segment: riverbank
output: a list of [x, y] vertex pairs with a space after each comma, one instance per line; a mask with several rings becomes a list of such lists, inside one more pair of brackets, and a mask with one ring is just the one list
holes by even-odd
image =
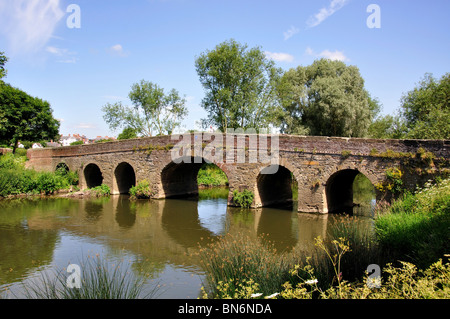
[[76, 173], [60, 169], [55, 172], [40, 172], [30, 169], [26, 169], [24, 165], [26, 157], [8, 153], [0, 156], [0, 197], [15, 197], [38, 196], [43, 196], [53, 194], [57, 192], [68, 192], [73, 190], [77, 187], [78, 181], [78, 177]]
[[[391, 205], [378, 210], [374, 222], [374, 228], [362, 230], [356, 223], [340, 223], [329, 231], [328, 238], [316, 238], [315, 246], [304, 251], [298, 250], [287, 253], [278, 253], [264, 237], [257, 241], [237, 235], [228, 235], [202, 249], [200, 254], [207, 276], [207, 283], [203, 289], [203, 298], [311, 298], [374, 298], [379, 299], [390, 298], [419, 298], [446, 299], [450, 298], [450, 246], [450, 180], [448, 179], [433, 185], [429, 185], [413, 194], [407, 193]], [[380, 272], [368, 277], [367, 271], [376, 269]]]

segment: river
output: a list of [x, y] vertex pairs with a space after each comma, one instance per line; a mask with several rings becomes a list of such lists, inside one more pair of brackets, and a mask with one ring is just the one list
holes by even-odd
[[[246, 210], [227, 206], [228, 188], [202, 189], [196, 199], [139, 200], [134, 202], [124, 195], [94, 199], [48, 198], [0, 200], [0, 298], [21, 298], [21, 284], [35, 279], [53, 269], [64, 269], [70, 264], [82, 264], [84, 259], [98, 256], [110, 263], [120, 263], [131, 268], [134, 276], [146, 276], [146, 286], [149, 291], [158, 285], [156, 298], [193, 298], [198, 298], [204, 277], [197, 254], [199, 244], [229, 233], [240, 234], [256, 239], [264, 233], [280, 251], [288, 251], [298, 247], [310, 245], [316, 236], [326, 236], [329, 226], [345, 216], [330, 215], [298, 214], [295, 207], [288, 209], [265, 208], [254, 210]], [[359, 218], [371, 220], [368, 216]]]

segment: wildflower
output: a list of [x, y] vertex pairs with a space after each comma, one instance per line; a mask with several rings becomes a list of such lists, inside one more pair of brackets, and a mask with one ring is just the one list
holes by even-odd
[[265, 297], [265, 299], [271, 299], [277, 296], [279, 293], [275, 293], [271, 295]]
[[254, 293], [253, 295], [252, 293], [250, 297], [253, 298], [257, 298], [263, 295], [261, 294], [263, 293]]
[[316, 279], [311, 279], [313, 280], [309, 280], [305, 281], [305, 283], [311, 285], [319, 283], [318, 282], [318, 280]]

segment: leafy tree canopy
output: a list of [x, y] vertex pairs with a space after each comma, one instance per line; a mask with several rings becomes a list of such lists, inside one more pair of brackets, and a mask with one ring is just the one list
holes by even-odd
[[300, 66], [295, 69], [288, 70], [284, 75], [278, 88], [279, 97], [282, 102], [283, 112], [280, 118], [281, 131], [284, 133], [325, 136], [365, 137], [372, 119], [379, 110], [378, 102], [370, 97], [364, 86], [364, 81], [360, 74], [359, 69], [355, 66], [347, 66], [344, 62], [321, 59], [308, 66]]
[[121, 127], [130, 128], [137, 134], [143, 136], [152, 136], [155, 132], [159, 135], [167, 134], [171, 134], [174, 129], [181, 124], [181, 120], [186, 116], [188, 112], [185, 105], [186, 101], [185, 98], [181, 98], [177, 90], [173, 89], [166, 94], [163, 89], [156, 84], [143, 80], [132, 85], [129, 97], [133, 105], [132, 107], [124, 106], [122, 102], [112, 103], [108, 103], [101, 108], [104, 113], [103, 118], [109, 126], [111, 130], [116, 130]]
[[418, 139], [450, 139], [450, 73], [445, 74], [439, 80], [435, 78], [428, 72], [414, 89], [403, 95], [401, 102], [400, 112], [407, 129], [406, 137]]
[[1, 81], [0, 82], [0, 140], [14, 145], [14, 152], [17, 147], [19, 141], [37, 141], [55, 139], [59, 136], [58, 134], [60, 125], [59, 121], [53, 118], [52, 110], [48, 102], [38, 98], [29, 95], [23, 91]]
[[264, 53], [257, 47], [249, 49], [246, 45], [241, 44], [232, 39], [215, 46], [215, 50], [208, 50], [204, 52], [196, 59], [195, 66], [206, 95], [202, 102], [202, 106], [208, 113], [208, 118], [203, 120], [204, 126], [211, 125], [217, 126], [220, 130], [225, 132], [229, 128], [240, 128], [244, 129], [251, 128], [257, 130], [268, 127], [273, 121], [277, 108], [278, 102], [276, 94], [276, 87], [282, 73], [281, 69], [275, 67], [274, 62], [267, 59]]

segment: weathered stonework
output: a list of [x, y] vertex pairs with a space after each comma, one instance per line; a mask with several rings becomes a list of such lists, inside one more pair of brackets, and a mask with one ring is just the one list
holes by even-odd
[[[260, 161], [250, 162], [252, 152], [262, 152], [260, 147], [250, 135], [237, 135], [234, 143], [235, 149], [225, 147], [227, 135], [223, 136], [223, 147], [215, 150], [224, 152], [219, 161], [216, 153], [203, 152], [212, 140], [209, 133], [203, 140], [200, 133], [190, 135], [192, 148], [183, 155], [193, 163], [174, 163], [172, 159], [174, 151], [173, 146], [183, 139], [167, 136], [135, 139], [97, 144], [44, 149], [28, 150], [28, 166], [40, 170], [54, 171], [59, 163], [65, 163], [71, 171], [77, 171], [80, 178], [80, 188], [86, 188], [99, 180], [110, 187], [113, 194], [119, 194], [126, 185], [146, 179], [152, 185], [155, 199], [190, 194], [198, 192], [196, 177], [203, 160], [210, 160], [219, 166], [226, 174], [229, 180], [229, 204], [233, 205], [232, 194], [234, 190], [250, 189], [255, 195], [253, 207], [266, 206], [289, 198], [290, 172], [294, 176], [298, 184], [298, 209], [302, 212], [325, 213], [351, 204], [351, 185], [357, 173], [362, 173], [375, 185], [384, 182], [386, 169], [394, 167], [403, 167], [405, 186], [412, 189], [422, 184], [431, 176], [449, 169], [450, 140], [385, 140], [325, 137], [279, 136], [279, 161], [280, 169], [272, 176], [261, 174], [261, 171], [270, 165]], [[416, 154], [421, 148], [428, 152], [432, 152], [438, 165], [420, 169], [421, 160], [409, 157], [405, 166], [405, 157], [392, 155], [409, 153]], [[245, 161], [237, 162], [238, 154], [245, 154]], [[100, 169], [101, 177], [97, 176], [95, 165]], [[379, 156], [387, 151], [391, 152], [391, 156]], [[377, 191], [377, 200], [381, 200], [383, 195]], [[239, 138], [246, 142], [239, 145]], [[413, 169], [414, 161], [418, 166]], [[200, 145], [197, 139], [204, 141]]]

